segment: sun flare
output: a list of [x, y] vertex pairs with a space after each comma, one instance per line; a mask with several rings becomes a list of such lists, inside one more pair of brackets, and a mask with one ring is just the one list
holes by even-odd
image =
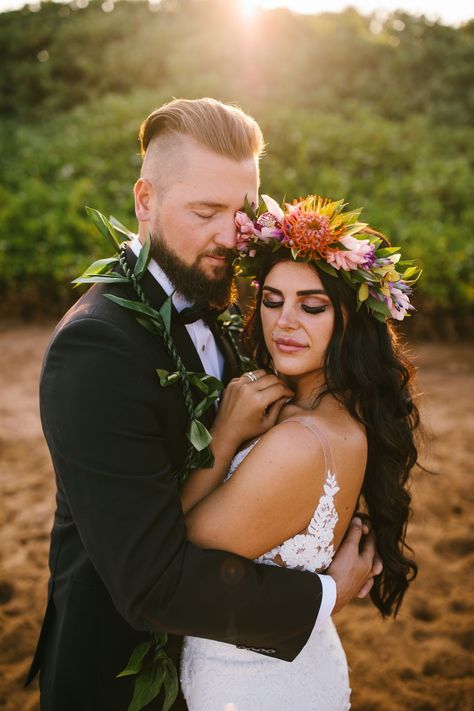
[[245, 19], [250, 20], [256, 16], [257, 12], [260, 8], [260, 4], [259, 4], [258, 0], [240, 0], [240, 9], [241, 13]]

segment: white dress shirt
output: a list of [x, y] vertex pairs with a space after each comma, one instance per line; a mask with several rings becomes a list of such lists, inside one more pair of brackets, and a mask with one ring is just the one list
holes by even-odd
[[[201, 319], [193, 323], [186, 324], [186, 328], [197, 351], [204, 367], [206, 373], [221, 379], [224, 365], [224, 357], [218, 348], [213, 335], [208, 325]], [[330, 616], [335, 605], [337, 592], [335, 580], [329, 575], [319, 575], [322, 586], [322, 595], [321, 604], [314, 630], [320, 629]], [[155, 260], [150, 259], [147, 269], [163, 289], [167, 295], [173, 294], [172, 301], [177, 311], [181, 312], [184, 308], [192, 306], [184, 297], [176, 292], [173, 284]], [[129, 244], [132, 251], [138, 258], [142, 245], [137, 235]]]

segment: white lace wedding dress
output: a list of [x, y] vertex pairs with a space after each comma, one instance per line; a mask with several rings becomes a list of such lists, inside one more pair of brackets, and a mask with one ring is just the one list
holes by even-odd
[[[181, 684], [189, 711], [347, 711], [350, 707], [350, 689], [346, 657], [334, 624], [330, 617], [318, 630], [314, 628], [307, 643], [293, 662], [287, 662], [225, 643], [194, 637], [185, 637], [181, 663]], [[307, 530], [297, 535], [259, 557], [255, 562], [272, 565], [277, 565], [317, 572], [326, 569], [334, 556], [333, 535], [338, 518], [333, 499], [338, 490], [333, 460], [327, 439], [309, 418], [290, 418], [309, 428], [319, 439], [323, 447], [326, 461], [326, 475], [324, 489]], [[253, 441], [233, 458], [226, 480], [230, 477], [258, 440]]]

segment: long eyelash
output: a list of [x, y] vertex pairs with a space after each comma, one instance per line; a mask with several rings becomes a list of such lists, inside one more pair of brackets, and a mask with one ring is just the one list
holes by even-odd
[[[327, 305], [323, 305], [315, 307], [307, 306], [309, 305], [302, 304], [301, 308], [307, 313], [311, 314], [315, 314], [320, 313], [326, 310]], [[262, 303], [265, 307], [270, 308], [277, 308], [283, 305], [283, 301], [276, 302], [268, 301], [262, 298]]]
[[284, 303], [282, 302], [273, 302], [262, 299], [262, 304], [266, 307], [271, 308], [275, 308], [279, 307]]
[[325, 305], [320, 306], [316, 307], [312, 307], [303, 304], [302, 307], [305, 312], [312, 314], [320, 313], [326, 310], [327, 306]]

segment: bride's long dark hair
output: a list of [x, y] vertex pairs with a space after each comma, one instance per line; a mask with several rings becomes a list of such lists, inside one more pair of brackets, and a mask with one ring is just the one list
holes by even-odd
[[[314, 402], [315, 408], [320, 398], [329, 392], [343, 403], [351, 415], [365, 426], [368, 440], [368, 459], [361, 493], [375, 533], [377, 548], [384, 565], [383, 572], [375, 578], [371, 593], [371, 599], [384, 617], [397, 613], [409, 584], [417, 575], [417, 564], [405, 553], [412, 550], [406, 543], [406, 530], [411, 511], [411, 498], [408, 486], [409, 472], [417, 461], [417, 450], [414, 440], [414, 431], [419, 424], [419, 413], [412, 396], [412, 381], [414, 368], [404, 353], [400, 341], [392, 324], [379, 322], [363, 307], [356, 311], [355, 291], [341, 279], [324, 273], [313, 263], [308, 263], [317, 272], [334, 308], [334, 329], [324, 358], [325, 389]], [[261, 367], [272, 370], [272, 362], [264, 341], [260, 312], [262, 293], [259, 289], [244, 330], [243, 342], [249, 354]], [[289, 259], [277, 251], [257, 276], [257, 280], [262, 286], [268, 273], [275, 264]]]

